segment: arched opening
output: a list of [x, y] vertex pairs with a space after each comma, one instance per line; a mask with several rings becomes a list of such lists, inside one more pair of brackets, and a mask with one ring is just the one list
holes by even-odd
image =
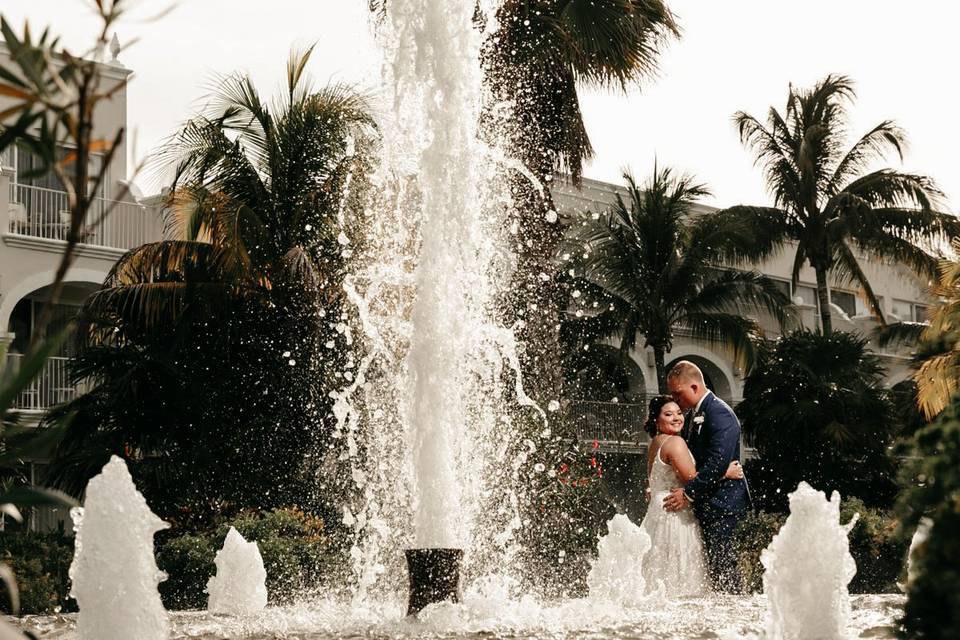
[[666, 368], [668, 372], [678, 361], [685, 360], [692, 362], [698, 366], [703, 373], [706, 385], [714, 394], [728, 402], [732, 401], [732, 389], [730, 381], [727, 376], [718, 366], [708, 359], [702, 356], [696, 355], [687, 355], [676, 358], [667, 364]]
[[[63, 287], [60, 297], [49, 316], [49, 320], [45, 328], [41, 328], [43, 310], [50, 298], [53, 288], [49, 285], [34, 290], [20, 298], [12, 307], [6, 326], [6, 332], [13, 337], [8, 348], [5, 366], [15, 369], [20, 367], [23, 356], [35, 336], [46, 337], [58, 335], [68, 327], [88, 295], [99, 288], [99, 284], [88, 282], [66, 282]], [[27, 411], [43, 411], [73, 399], [76, 395], [76, 389], [69, 379], [68, 362], [73, 354], [74, 342], [68, 336], [45, 363], [39, 375], [14, 400], [14, 408]]]
[[642, 437], [642, 424], [645, 413], [645, 379], [642, 369], [630, 356], [614, 346], [603, 344], [592, 344], [589, 349], [577, 359], [577, 368], [570, 372], [569, 382], [573, 391], [573, 401], [569, 408], [568, 419], [572, 421], [581, 439], [601, 441], [635, 442]]

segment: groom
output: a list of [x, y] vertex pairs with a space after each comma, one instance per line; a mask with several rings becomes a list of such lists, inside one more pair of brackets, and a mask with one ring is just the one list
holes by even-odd
[[692, 505], [694, 513], [700, 523], [709, 562], [711, 575], [716, 591], [742, 593], [742, 579], [737, 564], [733, 541], [736, 526], [749, 509], [749, 497], [745, 480], [723, 479], [724, 474], [731, 461], [740, 459], [740, 424], [732, 409], [723, 401], [706, 388], [701, 370], [690, 361], [679, 361], [669, 373], [666, 381], [671, 394], [683, 411], [693, 410], [692, 421], [689, 425], [688, 445], [696, 461], [697, 475], [682, 488], [674, 489], [664, 501], [665, 508], [670, 511], [678, 511]]

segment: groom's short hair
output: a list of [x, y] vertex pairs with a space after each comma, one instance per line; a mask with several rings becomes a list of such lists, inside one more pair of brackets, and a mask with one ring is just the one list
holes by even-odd
[[676, 363], [668, 374], [668, 379], [677, 379], [686, 382], [695, 382], [701, 385], [705, 385], [703, 374], [700, 368], [691, 361], [681, 360]]

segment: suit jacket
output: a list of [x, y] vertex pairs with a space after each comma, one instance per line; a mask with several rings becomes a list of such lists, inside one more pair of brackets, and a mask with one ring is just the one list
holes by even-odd
[[[684, 486], [685, 493], [693, 500], [693, 510], [700, 518], [706, 511], [716, 511], [728, 513], [746, 512], [751, 504], [745, 480], [723, 479], [724, 475], [731, 461], [741, 459], [740, 445], [741, 429], [739, 421], [731, 407], [711, 392], [703, 401], [698, 412], [694, 414], [688, 437], [688, 445], [695, 459], [698, 475]], [[699, 416], [704, 419], [698, 423]]]

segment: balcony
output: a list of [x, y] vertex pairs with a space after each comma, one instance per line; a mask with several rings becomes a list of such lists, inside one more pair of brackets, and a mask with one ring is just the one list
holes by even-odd
[[567, 420], [574, 428], [580, 441], [597, 443], [598, 448], [621, 450], [637, 450], [650, 439], [642, 429], [646, 418], [646, 404], [640, 403], [585, 401], [575, 401], [570, 405], [567, 415]]
[[[71, 384], [68, 374], [69, 357], [50, 357], [45, 363], [40, 373], [14, 400], [12, 407], [15, 411], [43, 412], [49, 409], [72, 400], [82, 392], [81, 388]], [[15, 370], [20, 366], [23, 356], [19, 354], [8, 354], [6, 358], [6, 366]]]
[[[87, 221], [88, 225], [80, 232], [80, 242], [85, 245], [97, 246], [125, 250], [158, 240], [161, 236], [159, 221], [143, 206], [133, 202], [119, 202], [96, 197], [92, 202]], [[67, 194], [62, 191], [11, 182], [9, 189], [9, 233], [13, 235], [59, 241], [67, 241], [70, 223], [70, 211]]]

